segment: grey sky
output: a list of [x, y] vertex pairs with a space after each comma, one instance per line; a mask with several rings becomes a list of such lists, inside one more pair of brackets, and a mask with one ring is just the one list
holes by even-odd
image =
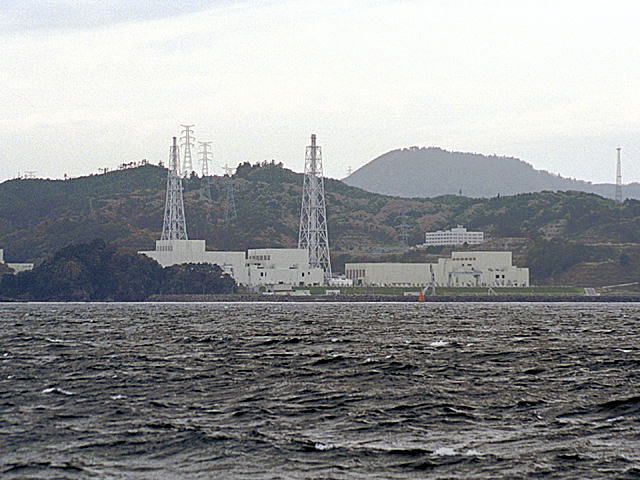
[[634, 1], [467, 1], [463, 0], [243, 1], [5, 1], [0, 4], [0, 46], [4, 63], [0, 77], [0, 178], [8, 178], [30, 169], [46, 176], [78, 175], [138, 159], [166, 160], [171, 135], [177, 134], [178, 123], [194, 123], [197, 140], [213, 140], [216, 166], [274, 158], [300, 171], [309, 134], [314, 131], [323, 147], [327, 174], [338, 177], [391, 149], [415, 145], [516, 156], [540, 168], [592, 181], [614, 181], [615, 146], [622, 145], [625, 181], [640, 181], [640, 88], [640, 35], [636, 24], [640, 8]]

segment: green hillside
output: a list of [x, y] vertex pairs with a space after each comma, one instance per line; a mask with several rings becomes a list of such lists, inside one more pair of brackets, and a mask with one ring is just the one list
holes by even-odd
[[[326, 184], [329, 227], [335, 270], [340, 271], [346, 260], [395, 260], [416, 261], [449, 251], [404, 251], [399, 240], [396, 226], [402, 221], [409, 225], [410, 244], [422, 243], [424, 231], [463, 224], [468, 227], [485, 231], [490, 239], [483, 248], [513, 250], [517, 264], [530, 266], [533, 280], [538, 283], [560, 283], [580, 285], [605, 285], [635, 281], [640, 271], [640, 201], [628, 200], [620, 205], [593, 194], [577, 192], [546, 192], [480, 199], [457, 196], [444, 196], [428, 199], [406, 199], [370, 193], [328, 178]], [[40, 261], [65, 246], [99, 238], [126, 249], [136, 250], [152, 248], [161, 231], [167, 171], [157, 166], [145, 166], [69, 180], [11, 180], [0, 184], [0, 243], [9, 261]], [[245, 163], [238, 167], [235, 179], [238, 219], [229, 226], [223, 223], [224, 179], [215, 176], [210, 182], [196, 177], [185, 180], [185, 205], [190, 238], [206, 239], [211, 249], [240, 249], [270, 246], [296, 246], [302, 176], [273, 163], [257, 165]]]

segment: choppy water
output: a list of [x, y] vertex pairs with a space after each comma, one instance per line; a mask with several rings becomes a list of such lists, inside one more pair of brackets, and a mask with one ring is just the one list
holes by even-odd
[[0, 474], [5, 478], [601, 478], [640, 478], [640, 305], [494, 304], [311, 304], [61, 305], [0, 305]]

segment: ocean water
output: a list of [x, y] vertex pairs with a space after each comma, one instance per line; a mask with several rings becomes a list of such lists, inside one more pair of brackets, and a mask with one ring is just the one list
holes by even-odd
[[0, 477], [5, 478], [91, 478], [138, 479], [179, 478], [361, 479], [428, 478], [459, 479], [568, 478], [583, 479], [640, 478], [640, 304], [253, 304], [72, 304], [0, 305]]

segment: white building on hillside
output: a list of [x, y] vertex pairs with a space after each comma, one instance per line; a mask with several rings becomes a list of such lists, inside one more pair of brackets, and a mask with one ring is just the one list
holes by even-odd
[[324, 271], [319, 268], [310, 268], [308, 251], [303, 249], [257, 249], [249, 250], [247, 254], [236, 251], [207, 251], [204, 240], [157, 240], [155, 250], [138, 252], [156, 260], [163, 267], [187, 263], [200, 263], [217, 264], [227, 273], [234, 278], [239, 285], [252, 286], [284, 285], [299, 286], [307, 286], [324, 285]]
[[424, 247], [435, 246], [452, 246], [468, 244], [469, 245], [480, 244], [484, 242], [484, 232], [467, 231], [467, 229], [460, 225], [455, 228], [444, 231], [440, 230], [433, 232], [425, 232], [425, 240]]
[[33, 270], [35, 264], [31, 263], [6, 263], [4, 259], [4, 250], [0, 248], [0, 263], [5, 265], [11, 269], [12, 269], [14, 274], [17, 273]]
[[354, 285], [369, 286], [395, 286], [399, 287], [414, 286], [428, 286], [433, 282], [436, 286], [443, 287], [524, 287], [529, 286], [529, 269], [512, 266], [512, 252], [453, 252], [450, 258], [440, 258], [436, 264], [422, 263], [347, 263], [345, 267], [347, 277], [353, 281]]

